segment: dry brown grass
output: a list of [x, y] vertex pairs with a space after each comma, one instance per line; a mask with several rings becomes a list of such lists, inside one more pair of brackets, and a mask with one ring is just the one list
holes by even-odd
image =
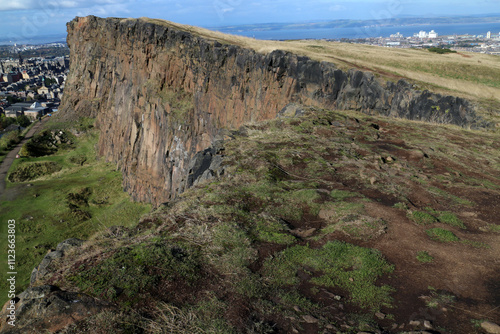
[[475, 53], [461, 53], [440, 55], [423, 50], [413, 49], [397, 49], [326, 41], [320, 40], [268, 41], [226, 34], [201, 28], [155, 19], [141, 18], [141, 20], [168, 26], [187, 31], [207, 39], [216, 40], [225, 44], [232, 44], [251, 49], [264, 54], [280, 49], [300, 55], [304, 55], [316, 60], [331, 62], [344, 70], [355, 68], [371, 71], [383, 80], [396, 81], [400, 78], [404, 78], [416, 84], [422, 89], [427, 89], [444, 94], [450, 94], [481, 102], [494, 101], [496, 110], [500, 102], [500, 57]]
[[172, 305], [162, 302], [156, 313], [155, 319], [148, 322], [147, 331], [149, 333], [154, 333], [158, 334], [162, 333], [169, 334], [183, 334], [187, 333], [198, 334], [208, 333], [197, 325], [201, 321], [196, 313], [182, 310]]

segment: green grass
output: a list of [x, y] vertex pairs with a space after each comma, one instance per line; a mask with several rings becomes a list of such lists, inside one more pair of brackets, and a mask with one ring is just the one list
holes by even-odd
[[471, 201], [466, 199], [464, 199], [449, 193], [436, 187], [430, 187], [429, 190], [430, 193], [443, 198], [450, 200], [452, 204], [456, 205], [460, 205], [472, 207], [476, 204]]
[[426, 225], [432, 224], [437, 222], [438, 220], [432, 215], [426, 212], [419, 211], [415, 211], [411, 213], [411, 217], [417, 224]]
[[417, 260], [423, 263], [429, 263], [433, 262], [434, 258], [426, 251], [419, 251], [416, 256]]
[[162, 241], [137, 244], [120, 248], [114, 254], [100, 262], [95, 263], [91, 266], [83, 264], [73, 270], [77, 272], [67, 279], [72, 281], [83, 291], [97, 297], [109, 300], [114, 300], [122, 294], [133, 300], [147, 298], [148, 293], [164, 280], [180, 280], [188, 285], [199, 279], [200, 256], [198, 251], [189, 246], [183, 244], [167, 243]]
[[343, 190], [341, 190], [335, 189], [330, 192], [330, 197], [337, 201], [343, 201], [348, 198], [357, 197], [361, 197], [363, 196], [357, 193]]
[[17, 131], [13, 131], [6, 134], [0, 138], [0, 152], [2, 156], [5, 156], [15, 145], [21, 141], [21, 133]]
[[408, 210], [408, 205], [406, 203], [402, 202], [395, 203], [393, 207], [397, 209], [404, 210]]
[[466, 245], [468, 245], [475, 248], [491, 248], [491, 246], [483, 242], [468, 240], [462, 240], [461, 242]]
[[[59, 172], [30, 181], [30, 187], [25, 183], [7, 183], [7, 192], [8, 200], [1, 201], [0, 221], [17, 220], [17, 288], [19, 292], [27, 286], [32, 269], [40, 262], [49, 249], [54, 249], [58, 243], [68, 238], [87, 239], [96, 232], [113, 225], [131, 226], [136, 224], [140, 216], [150, 211], [151, 206], [132, 202], [129, 195], [123, 192], [121, 183], [122, 175], [112, 165], [96, 160], [94, 148], [97, 141], [97, 136], [93, 131], [80, 136], [74, 150], [63, 150], [52, 156], [37, 158], [16, 159], [10, 171], [29, 163], [54, 162], [63, 168]], [[68, 199], [69, 194], [79, 193], [86, 188], [90, 189], [87, 200], [76, 208], [72, 208]], [[0, 249], [6, 251], [6, 224], [1, 224], [1, 232]], [[72, 163], [69, 158], [75, 155], [86, 156], [86, 162], [83, 166]], [[0, 286], [0, 298], [7, 297], [5, 279]], [[1, 267], [3, 274], [7, 271], [4, 263]]]
[[279, 297], [280, 303], [284, 308], [286, 310], [290, 310], [298, 306], [303, 313], [307, 313], [316, 311], [321, 307], [317, 304], [312, 302], [296, 291], [286, 292], [280, 289], [277, 295]]
[[270, 283], [276, 286], [287, 286], [299, 284], [297, 272], [300, 268], [306, 267], [311, 268], [321, 274], [317, 277], [312, 278], [311, 282], [318, 285], [328, 287], [339, 287], [349, 292], [351, 302], [365, 308], [376, 310], [383, 306], [389, 306], [391, 302], [390, 294], [391, 288], [387, 286], [377, 286], [376, 282], [379, 277], [394, 270], [393, 266], [387, 263], [378, 251], [360, 247], [338, 241], [329, 242], [319, 249], [312, 249], [307, 246], [296, 246], [288, 248], [273, 258], [265, 261], [264, 268], [265, 276]]
[[440, 228], [433, 228], [426, 231], [427, 235], [432, 239], [436, 241], [445, 242], [456, 242], [461, 240], [452, 232], [448, 230]]
[[255, 229], [256, 236], [259, 241], [286, 245], [293, 244], [297, 239], [287, 231], [287, 228], [286, 228], [276, 220], [261, 220], [257, 222]]
[[453, 226], [458, 227], [462, 229], [467, 229], [467, 228], [463, 222], [454, 214], [450, 212], [440, 212], [437, 218], [439, 222]]
[[211, 253], [213, 254], [214, 264], [221, 272], [228, 273], [246, 273], [246, 267], [250, 265], [250, 263], [256, 259], [256, 255], [251, 246], [251, 239], [247, 232], [237, 224], [225, 223], [217, 226], [213, 232]]
[[410, 218], [418, 224], [423, 225], [428, 225], [436, 223], [441, 223], [456, 227], [463, 229], [468, 229], [465, 225], [454, 213], [446, 211], [437, 211], [431, 208], [426, 208], [425, 211], [414, 211], [410, 214]]
[[496, 233], [500, 233], [500, 225], [492, 224], [488, 224], [488, 229], [492, 232]]

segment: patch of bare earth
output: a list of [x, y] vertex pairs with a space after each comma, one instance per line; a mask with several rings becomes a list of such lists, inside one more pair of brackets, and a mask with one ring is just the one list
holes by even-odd
[[[367, 216], [381, 219], [387, 223], [387, 232], [378, 237], [361, 240], [337, 231], [322, 241], [313, 241], [314, 234], [305, 239], [314, 247], [319, 247], [327, 240], [343, 240], [365, 247], [377, 248], [395, 267], [394, 273], [380, 281], [395, 288], [393, 309], [384, 309], [385, 313], [394, 315], [394, 319], [376, 319], [383, 328], [396, 331], [425, 330], [424, 321], [431, 324], [434, 330], [449, 333], [475, 333], [472, 320], [487, 319], [500, 322], [500, 234], [487, 230], [488, 226], [497, 225], [500, 214], [500, 183], [498, 167], [500, 160], [498, 154], [490, 157], [474, 153], [496, 136], [484, 133], [464, 134], [465, 130], [410, 122], [402, 124], [375, 118], [357, 119], [348, 118], [344, 123], [331, 125], [331, 130], [319, 129], [316, 134], [334, 139], [339, 136], [353, 138], [352, 146], [358, 157], [343, 157], [331, 152], [323, 157], [333, 165], [343, 161], [342, 167], [337, 167], [335, 176], [325, 177], [323, 186], [332, 189], [340, 189], [358, 192], [368, 199], [364, 209]], [[410, 218], [410, 212], [430, 210], [452, 213], [464, 223], [467, 229], [462, 229], [440, 221], [427, 226], [419, 225]], [[328, 290], [315, 296], [311, 294], [307, 276], [298, 288], [311, 300], [318, 302], [328, 308], [334, 308], [338, 318], [344, 319], [345, 313], [357, 310], [340, 310], [332, 297], [336, 294]], [[459, 238], [461, 242], [443, 242], [432, 240], [425, 232], [431, 228], [442, 228], [451, 231]], [[421, 263], [416, 255], [424, 250], [434, 258], [431, 263]], [[293, 223], [296, 230], [308, 230], [312, 225], [306, 220]], [[300, 333], [311, 333], [318, 328], [313, 324], [306, 324]], [[288, 169], [289, 174], [299, 174], [304, 165]], [[408, 209], [394, 208], [395, 203], [404, 203]], [[489, 189], [481, 185], [481, 180], [489, 182]], [[440, 296], [451, 296], [436, 303]], [[416, 136], [417, 140], [410, 139], [413, 132]], [[317, 231], [321, 230], [321, 224], [316, 224]], [[454, 147], [461, 147], [460, 151], [455, 151]]]
[[[380, 128], [375, 135], [367, 140], [367, 131], [358, 132], [358, 138], [367, 152], [379, 154], [382, 161], [379, 167], [367, 168], [366, 175], [351, 178], [347, 185], [363, 194], [372, 201], [365, 204], [366, 213], [370, 216], [383, 219], [388, 224], [387, 233], [378, 238], [362, 242], [350, 241], [368, 247], [379, 249], [396, 268], [393, 274], [383, 281], [396, 289], [394, 309], [388, 311], [396, 316], [391, 326], [407, 330], [416, 329], [408, 324], [416, 320], [422, 322], [426, 320], [449, 333], [475, 333], [471, 320], [480, 319], [500, 320], [500, 234], [489, 231], [486, 226], [497, 225], [500, 214], [500, 204], [499, 155], [479, 156], [473, 154], [487, 143], [488, 134], [476, 133], [476, 140], [462, 137], [464, 130], [434, 127], [429, 135], [424, 132], [419, 132], [421, 139], [414, 144], [409, 140], [402, 139], [402, 134], [409, 134], [418, 132], [409, 125], [396, 125], [373, 119], [368, 119], [364, 121], [376, 123]], [[453, 212], [468, 228], [462, 229], [439, 222], [428, 226], [419, 225], [409, 218], [407, 210], [393, 208], [396, 201], [405, 202], [409, 210], [425, 211], [427, 207], [440, 211]], [[425, 231], [435, 227], [449, 229], [463, 242], [442, 242], [431, 240]], [[428, 306], [434, 290], [441, 294], [454, 296], [451, 302]], [[415, 256], [422, 251], [428, 252], [435, 259], [430, 263], [421, 263]], [[389, 191], [390, 184], [400, 184], [400, 192]], [[488, 182], [490, 189], [481, 186], [481, 180]], [[442, 147], [436, 148], [436, 138], [440, 138]], [[467, 179], [478, 180], [474, 186]], [[459, 152], [454, 151], [454, 146], [462, 148]], [[373, 178], [371, 184], [368, 180], [371, 174]]]

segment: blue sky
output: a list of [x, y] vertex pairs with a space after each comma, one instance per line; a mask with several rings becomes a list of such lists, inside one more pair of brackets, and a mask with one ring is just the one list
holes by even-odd
[[494, 13], [500, 12], [500, 0], [425, 0], [421, 1], [411, 0], [362, 0], [344, 1], [322, 0], [269, 0], [265, 1], [255, 0], [187, 0], [182, 1], [162, 0], [0, 0], [0, 38], [25, 39], [40, 35], [61, 34], [65, 32], [65, 23], [77, 16], [95, 15], [102, 17], [140, 17], [144, 16], [169, 20], [181, 23], [209, 27], [213, 27], [236, 24], [309, 21], [314, 20], [357, 19], [376, 19], [408, 15], [426, 17]]

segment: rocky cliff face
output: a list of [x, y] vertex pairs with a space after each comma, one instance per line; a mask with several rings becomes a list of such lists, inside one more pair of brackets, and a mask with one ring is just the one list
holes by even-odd
[[186, 188], [200, 172], [200, 154], [224, 138], [224, 129], [235, 129], [248, 122], [273, 118], [291, 102], [327, 108], [351, 109], [397, 117], [474, 126], [476, 119], [474, 109], [464, 99], [416, 91], [406, 82], [381, 84], [372, 74], [354, 70], [343, 72], [330, 63], [320, 62], [280, 51], [265, 54], [199, 37], [164, 24], [132, 19], [102, 19], [90, 16], [76, 19], [68, 24], [68, 43], [71, 49], [71, 68], [60, 113], [96, 117], [100, 129], [99, 154], [116, 163], [123, 172], [125, 188], [135, 199], [159, 204], [171, 200]]

